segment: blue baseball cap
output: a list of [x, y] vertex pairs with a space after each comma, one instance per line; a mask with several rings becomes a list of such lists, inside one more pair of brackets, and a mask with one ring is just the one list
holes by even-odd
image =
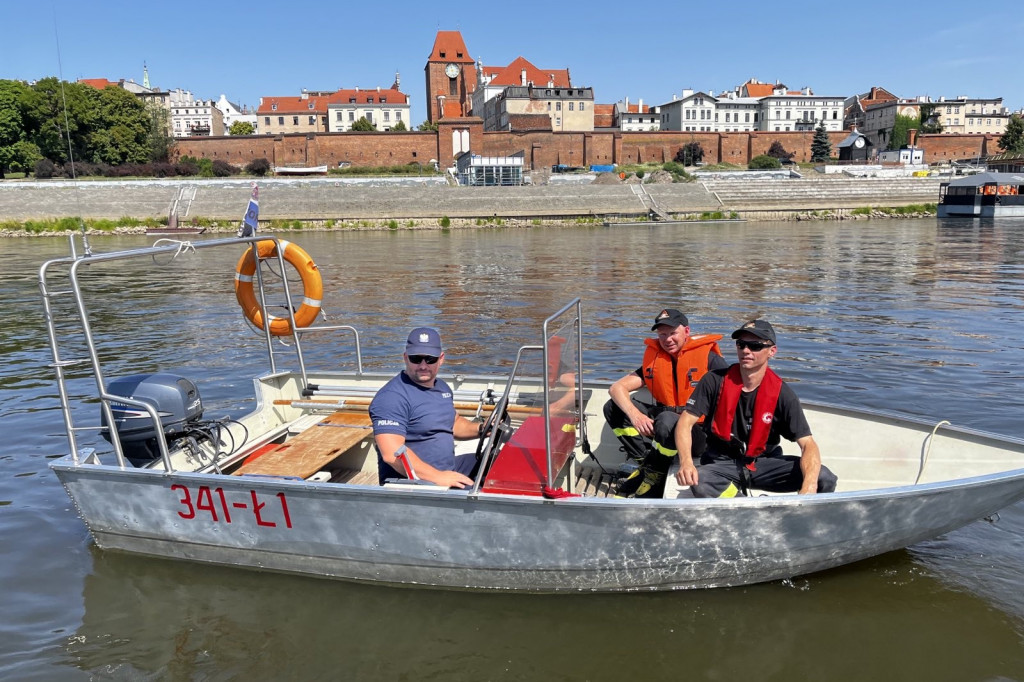
[[406, 354], [411, 355], [428, 355], [437, 357], [441, 355], [442, 349], [440, 336], [438, 331], [432, 328], [422, 327], [418, 327], [411, 331], [407, 340], [406, 349]]

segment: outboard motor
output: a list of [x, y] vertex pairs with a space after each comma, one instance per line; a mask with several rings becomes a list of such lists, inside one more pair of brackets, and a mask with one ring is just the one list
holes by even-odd
[[[198, 389], [189, 379], [168, 373], [134, 375], [116, 379], [107, 386], [108, 393], [141, 401], [153, 406], [160, 417], [162, 429], [169, 443], [176, 437], [184, 434], [202, 418], [203, 408]], [[149, 414], [142, 408], [111, 401], [111, 409], [124, 454], [134, 466], [145, 466], [160, 457], [155, 425]], [[102, 433], [106, 440], [112, 440], [105, 415], [101, 409]]]

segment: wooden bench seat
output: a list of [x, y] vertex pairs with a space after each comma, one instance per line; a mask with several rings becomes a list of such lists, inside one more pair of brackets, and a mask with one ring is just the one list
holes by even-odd
[[245, 462], [233, 475], [251, 474], [296, 477], [305, 479], [322, 469], [332, 461], [364, 440], [372, 438], [371, 422], [367, 413], [335, 412], [278, 447]]

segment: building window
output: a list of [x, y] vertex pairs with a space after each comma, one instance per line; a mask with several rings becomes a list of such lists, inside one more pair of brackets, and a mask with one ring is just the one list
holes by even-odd
[[265, 125], [269, 126], [270, 124], [270, 117], [265, 117]]
[[311, 110], [313, 110], [315, 106], [316, 105], [312, 102], [311, 101], [308, 105], [308, 109]]
[[369, 104], [373, 104], [374, 102], [374, 98], [372, 97], [368, 97], [367, 99], [367, 103]]
[[585, 109], [585, 102], [580, 102], [579, 105], [579, 111], [584, 111]]
[[725, 115], [724, 121], [727, 123], [730, 122], [730, 113], [726, 112]]
[[386, 121], [390, 121], [390, 113], [389, 111], [385, 111], [384, 113], [383, 111], [383, 120]]
[[350, 121], [354, 121], [354, 111], [349, 111], [348, 114], [348, 120]]
[[315, 115], [311, 115], [310, 117], [309, 115], [309, 125], [314, 126], [316, 125], [316, 117]]
[[343, 120], [343, 112], [337, 110], [336, 115], [336, 121], [340, 121], [339, 122]]
[[283, 126], [284, 124], [284, 118], [283, 116], [279, 116], [278, 119], [278, 125]]
[[568, 104], [568, 109], [569, 111], [573, 111], [574, 109], [574, 103], [570, 101]]
[[299, 117], [297, 116], [293, 116], [293, 121], [292, 125], [294, 126], [298, 126], [299, 122]]
[[562, 104], [560, 101], [555, 103], [555, 110], [557, 111], [561, 111], [562, 106], [560, 105]]
[[561, 125], [561, 117], [555, 117], [555, 125], [556, 127], [560, 127]]
[[276, 103], [271, 105], [271, 109], [274, 111], [276, 111], [278, 107]]
[[401, 121], [402, 119], [402, 112], [400, 111], [396, 111], [395, 113], [396, 117], [396, 121]]
[[745, 112], [744, 117], [744, 121], [747, 123], [751, 122], [750, 121], [750, 112]]

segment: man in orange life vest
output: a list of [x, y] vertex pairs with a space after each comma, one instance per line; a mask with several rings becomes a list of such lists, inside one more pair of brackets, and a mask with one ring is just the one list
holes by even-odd
[[[820, 453], [795, 392], [767, 364], [777, 351], [775, 331], [769, 322], [758, 319], [746, 323], [731, 335], [736, 341], [738, 362], [727, 369], [708, 373], [695, 389], [678, 421], [675, 432], [676, 447], [680, 455], [679, 484], [690, 486], [695, 497], [733, 497], [739, 494], [749, 495], [752, 488], [774, 492], [797, 492], [804, 494], [835, 491], [837, 477], [821, 463]], [[696, 468], [691, 460], [691, 430], [702, 417], [707, 437], [706, 450]], [[781, 436], [797, 443], [802, 456], [783, 456], [780, 444]]]
[[[664, 309], [657, 315], [651, 330], [658, 333], [657, 339], [645, 339], [646, 348], [641, 368], [617, 380], [609, 390], [611, 398], [604, 406], [604, 416], [629, 458], [645, 463], [619, 485], [619, 496], [658, 496], [663, 488], [665, 475], [676, 454], [674, 447], [674, 428], [684, 404], [702, 376], [711, 369], [728, 367], [717, 345], [721, 335], [691, 335], [687, 317], [676, 309]], [[648, 388], [655, 404], [647, 404], [630, 394], [644, 387]], [[699, 455], [703, 434], [697, 431], [695, 454]]]

